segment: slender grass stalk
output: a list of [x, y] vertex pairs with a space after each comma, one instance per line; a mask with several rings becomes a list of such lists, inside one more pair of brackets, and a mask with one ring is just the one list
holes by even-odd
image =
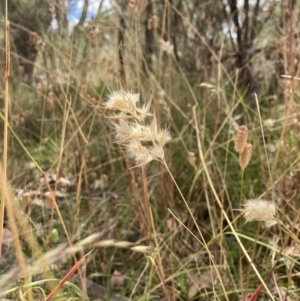
[[254, 271], [269, 295], [272, 301], [276, 301], [275, 300], [273, 296], [262, 277], [256, 267], [244, 246], [241, 241], [226, 212], [224, 209], [217, 193], [214, 186], [208, 170], [203, 154], [201, 142], [200, 138], [196, 112], [195, 107], [193, 107], [194, 119], [196, 124], [197, 138], [199, 154], [206, 176], [214, 196], [231, 230], [235, 238], [251, 266]]
[[166, 298], [170, 301], [171, 300], [165, 284], [165, 276], [162, 261], [160, 254], [160, 248], [157, 237], [153, 214], [152, 209], [149, 198], [148, 187], [148, 182], [147, 177], [146, 166], [142, 166], [141, 168], [142, 172], [142, 176], [144, 195], [144, 199], [145, 205], [150, 223], [149, 227], [148, 228], [149, 233], [149, 237], [153, 236], [155, 244], [155, 248], [157, 252], [157, 260], [155, 260], [156, 265], [158, 274], [161, 282], [162, 282], [162, 286], [165, 293]]
[[[3, 195], [2, 196], [2, 200], [5, 200], [6, 207], [9, 223], [10, 228], [13, 234], [13, 237], [14, 245], [16, 249], [17, 260], [21, 270], [21, 274], [24, 279], [24, 285], [30, 287], [30, 284], [31, 280], [29, 275], [27, 271], [27, 268], [25, 260], [22, 249], [22, 245], [20, 240], [19, 237], [19, 231], [17, 226], [16, 219], [14, 212], [15, 209], [13, 208], [14, 196], [13, 192], [9, 187], [7, 183], [7, 181], [5, 181], [5, 186], [3, 186], [3, 180], [5, 173], [4, 174], [1, 168], [0, 175], [2, 185], [2, 189], [1, 190]], [[29, 301], [34, 301], [31, 290], [29, 290], [28, 293], [28, 297]]]
[[6, 200], [5, 199], [5, 195], [6, 191], [5, 190], [7, 178], [7, 160], [8, 138], [8, 114], [9, 92], [9, 87], [10, 65], [10, 27], [8, 19], [7, 0], [6, 0], [5, 5], [5, 23], [6, 45], [6, 64], [4, 78], [5, 83], [4, 108], [4, 123], [3, 146], [2, 169], [3, 170], [2, 181], [1, 197], [0, 220], [0, 260], [2, 257], [2, 250], [3, 230], [4, 216], [5, 204]]
[[[25, 260], [23, 255], [21, 241], [20, 243], [18, 229], [16, 223], [13, 206], [12, 204], [14, 197], [11, 191], [8, 190], [7, 178], [8, 146], [8, 121], [9, 93], [9, 88], [10, 66], [10, 25], [8, 19], [7, 0], [5, 2], [5, 22], [6, 44], [6, 62], [5, 73], [4, 77], [5, 83], [4, 108], [4, 123], [3, 146], [3, 152], [1, 174], [1, 198], [0, 221], [0, 259], [2, 259], [2, 246], [3, 234], [4, 210], [6, 205], [9, 224], [13, 234], [14, 242], [16, 249], [17, 259], [21, 269], [24, 280], [25, 285], [30, 285], [30, 277], [27, 272]], [[33, 301], [33, 297], [30, 289], [28, 292], [28, 297], [29, 301]]]
[[218, 270], [215, 263], [214, 258], [206, 244], [205, 240], [203, 236], [199, 226], [196, 221], [194, 216], [179, 187], [176, 181], [168, 167], [168, 166], [165, 161], [163, 162], [165, 166], [181, 197], [188, 211], [189, 215], [190, 215], [195, 226], [199, 234], [201, 239], [201, 243], [204, 247], [208, 254], [211, 261], [212, 262], [214, 263], [215, 270], [217, 274], [218, 278], [220, 282], [225, 295], [227, 301], [228, 300], [229, 301], [224, 284], [223, 283], [222, 278], [219, 271]]
[[[255, 98], [257, 109], [260, 125], [261, 132], [263, 141], [264, 147], [267, 163], [268, 170], [269, 174], [269, 177], [272, 189], [272, 192], [274, 200], [275, 202], [275, 196], [273, 180], [272, 176], [273, 172], [273, 169], [272, 172], [270, 166], [269, 157], [267, 151], [265, 139], [265, 136], [263, 130], [262, 119], [260, 111], [260, 108], [258, 100], [257, 94], [255, 94]], [[276, 163], [276, 158], [275, 161]]]
[[81, 259], [77, 261], [74, 265], [63, 278], [51, 292], [47, 297], [45, 300], [45, 301], [49, 301], [52, 300], [57, 292], [61, 289], [65, 282], [74, 274], [77, 269], [79, 269], [80, 265], [81, 265], [85, 262], [86, 258], [91, 252], [82, 257]]

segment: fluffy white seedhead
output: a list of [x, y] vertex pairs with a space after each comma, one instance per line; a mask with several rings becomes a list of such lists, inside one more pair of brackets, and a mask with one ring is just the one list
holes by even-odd
[[140, 99], [140, 94], [138, 93], [133, 93], [122, 90], [118, 91], [115, 91], [110, 94], [106, 103], [105, 102], [105, 107], [108, 109], [118, 111], [129, 114], [133, 116], [136, 114], [136, 104]]
[[168, 55], [172, 55], [174, 52], [174, 45], [172, 45], [170, 41], [166, 41], [162, 39], [160, 40], [159, 41], [160, 47], [162, 51], [165, 51]]
[[163, 160], [164, 158], [164, 152], [163, 147], [158, 144], [154, 144], [154, 145], [148, 148], [149, 153], [157, 160]]
[[[134, 159], [137, 165], [135, 166], [142, 166], [154, 160], [164, 161], [164, 152], [163, 148], [164, 144], [172, 139], [169, 133], [166, 129], [160, 129], [158, 126], [156, 116], [153, 114], [149, 113], [151, 106], [151, 102], [141, 107], [136, 106], [140, 98], [139, 94], [127, 92], [128, 91], [115, 91], [110, 94], [104, 107], [113, 113], [109, 115], [109, 119], [115, 130], [116, 143], [123, 145], [130, 157]], [[145, 120], [151, 119], [147, 126]]]
[[159, 129], [157, 133], [155, 138], [156, 140], [159, 144], [159, 145], [163, 147], [165, 144], [165, 143], [170, 141], [171, 139], [170, 133], [165, 129], [161, 129], [163, 130]]
[[115, 122], [113, 124], [115, 128], [116, 143], [117, 142], [121, 144], [125, 144], [133, 140], [140, 140], [143, 135], [143, 129], [140, 124], [136, 123], [129, 123], [128, 121], [120, 119], [119, 123]]
[[266, 228], [270, 227], [278, 223], [277, 222], [275, 215], [276, 215], [276, 207], [274, 202], [261, 199], [259, 200], [249, 200], [245, 201], [244, 206], [244, 208], [240, 211], [242, 211], [246, 220], [246, 222], [254, 221], [258, 221], [263, 222]]
[[133, 140], [126, 144], [125, 147], [130, 157], [136, 161], [137, 166], [142, 166], [147, 164], [153, 160], [156, 159], [149, 151], [149, 149], [141, 144], [141, 142], [137, 140]]
[[144, 121], [147, 116], [152, 116], [154, 115], [149, 112], [151, 107], [151, 101], [149, 101], [147, 105], [144, 104], [141, 108], [137, 108], [138, 118], [136, 118], [140, 121]]

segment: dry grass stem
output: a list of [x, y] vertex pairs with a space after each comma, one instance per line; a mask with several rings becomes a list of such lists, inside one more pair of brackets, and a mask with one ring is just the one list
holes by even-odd
[[147, 24], [147, 28], [148, 30], [152, 30], [153, 26], [153, 22], [152, 17], [148, 19]]
[[261, 199], [259, 200], [249, 200], [245, 201], [243, 210], [242, 211], [246, 220], [246, 222], [254, 221], [258, 221], [263, 222], [266, 228], [270, 227], [278, 223], [275, 217], [276, 211], [276, 207], [274, 202]]
[[145, 9], [148, 3], [148, 0], [130, 0], [128, 3], [127, 8], [127, 12], [128, 16], [132, 17], [133, 15], [142, 13]]
[[138, 12], [141, 13], [145, 10], [147, 5], [148, 5], [148, 0], [139, 0], [135, 2], [137, 2], [137, 4]]
[[128, 5], [127, 6], [127, 14], [130, 18], [131, 17], [134, 15], [135, 11], [135, 6], [134, 1], [129, 1]]

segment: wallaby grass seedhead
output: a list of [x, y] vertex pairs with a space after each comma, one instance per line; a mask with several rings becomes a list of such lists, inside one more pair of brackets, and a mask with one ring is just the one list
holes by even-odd
[[243, 125], [241, 126], [240, 126], [237, 133], [235, 142], [235, 146], [234, 148], [236, 152], [241, 153], [243, 152], [247, 141], [248, 135], [248, 130], [247, 126]]
[[251, 144], [247, 142], [242, 153], [240, 153], [239, 158], [239, 163], [242, 170], [244, 170], [248, 165], [252, 156], [253, 148]]
[[161, 147], [162, 147], [167, 143], [165, 142], [169, 142], [171, 139], [171, 137], [168, 131], [169, 130], [163, 129], [159, 129], [157, 133], [156, 134], [155, 140], [156, 140]]
[[[151, 101], [141, 107], [137, 107], [137, 104], [140, 100], [140, 94], [121, 90], [112, 92], [109, 96], [103, 107], [108, 110], [114, 112], [108, 117], [115, 130], [116, 143], [123, 145], [130, 157], [133, 158], [138, 166], [144, 165], [154, 160], [158, 160], [162, 161], [164, 158], [164, 153], [163, 146], [172, 139], [167, 129], [158, 129], [157, 120], [155, 114], [149, 113], [151, 105]], [[148, 116], [152, 118], [150, 125], [145, 124], [145, 120]]]
[[146, 147], [142, 145], [139, 141], [129, 141], [125, 146], [126, 149], [130, 157], [135, 160], [135, 161], [138, 166], [145, 165], [151, 162], [154, 158], [150, 153]]
[[124, 116], [128, 115], [129, 118], [129, 116], [133, 117], [137, 115], [136, 102], [140, 101], [139, 100], [140, 95], [136, 93], [132, 93], [125, 91], [121, 90], [123, 91], [115, 91], [110, 94], [108, 98], [108, 100], [105, 104], [105, 108], [111, 110], [118, 111], [124, 114]]
[[276, 207], [274, 202], [265, 200], [263, 199], [256, 200], [250, 199], [251, 200], [246, 200], [244, 204], [244, 208], [241, 210], [243, 214], [246, 221], [246, 223], [252, 221], [258, 221], [263, 222], [266, 228], [270, 227], [278, 223], [275, 217], [276, 213]]

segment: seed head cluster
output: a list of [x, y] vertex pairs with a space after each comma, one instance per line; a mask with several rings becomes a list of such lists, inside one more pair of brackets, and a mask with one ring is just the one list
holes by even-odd
[[[154, 160], [162, 161], [164, 158], [164, 152], [163, 148], [166, 143], [171, 140], [168, 130], [158, 128], [156, 116], [150, 112], [151, 102], [146, 105], [138, 106], [140, 99], [140, 94], [121, 90], [112, 92], [108, 97], [108, 99], [104, 105], [106, 110], [111, 112], [108, 117], [115, 130], [116, 143], [123, 145], [129, 156], [135, 160], [137, 166], [142, 166]], [[152, 122], [146, 123], [150, 118]]]
[[241, 169], [244, 170], [248, 165], [252, 156], [252, 152], [253, 150], [252, 145], [250, 143], [246, 143], [246, 144], [242, 153], [240, 153], [239, 157], [239, 161]]
[[239, 127], [236, 137], [234, 150], [235, 149], [239, 154], [239, 163], [242, 170], [243, 172], [245, 168], [246, 168], [250, 161], [252, 154], [252, 145], [249, 143], [247, 143], [248, 134], [248, 130], [247, 126], [243, 125]]
[[254, 221], [258, 221], [263, 222], [266, 228], [270, 227], [278, 223], [275, 217], [276, 211], [276, 207], [274, 202], [261, 199], [259, 200], [249, 200], [245, 201], [244, 206], [245, 207], [241, 210], [244, 215], [246, 222]]
[[245, 147], [247, 140], [248, 134], [248, 130], [247, 126], [243, 125], [239, 127], [236, 137], [235, 144], [235, 151], [239, 153], [242, 153]]

